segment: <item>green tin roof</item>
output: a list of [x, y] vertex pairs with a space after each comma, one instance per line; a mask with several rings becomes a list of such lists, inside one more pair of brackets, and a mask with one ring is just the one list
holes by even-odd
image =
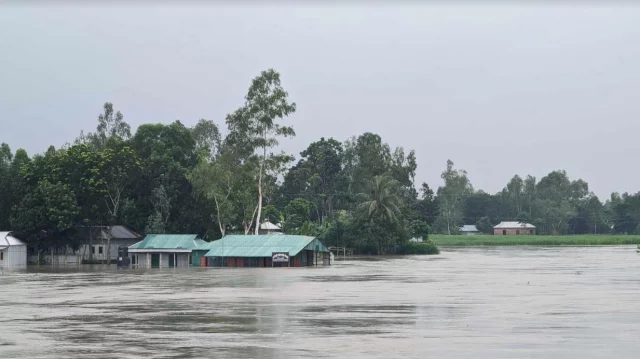
[[328, 249], [316, 238], [308, 236], [290, 235], [230, 235], [218, 240], [207, 244], [210, 250], [205, 256], [208, 257], [271, 257], [274, 252], [282, 252], [289, 253], [290, 256], [294, 256], [304, 249], [312, 250], [316, 250], [320, 252], [328, 252]]
[[209, 243], [201, 239], [197, 238], [198, 239], [195, 239], [196, 244], [198, 248], [198, 249], [203, 250], [208, 250], [208, 247]]
[[190, 249], [192, 250], [200, 247], [204, 247], [207, 243], [197, 238], [197, 234], [149, 234], [141, 241], [136, 243], [129, 247], [131, 249]]

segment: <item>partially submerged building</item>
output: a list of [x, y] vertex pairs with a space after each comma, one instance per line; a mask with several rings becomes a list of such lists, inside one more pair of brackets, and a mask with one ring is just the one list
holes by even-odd
[[480, 233], [476, 226], [477, 225], [463, 225], [463, 226], [459, 228], [459, 233], [463, 235], [475, 235]]
[[16, 238], [10, 232], [0, 232], [0, 268], [7, 268], [26, 267], [27, 263], [27, 244]]
[[504, 221], [493, 227], [494, 235], [535, 235], [535, 231], [536, 227], [533, 225], [528, 223], [511, 221]]
[[208, 243], [198, 238], [196, 234], [151, 234], [146, 236], [143, 240], [128, 247], [128, 254], [131, 266], [136, 266], [154, 268], [167, 268], [196, 266], [200, 265], [200, 258], [208, 251], [207, 247]]
[[295, 235], [271, 234], [273, 235], [228, 235], [219, 240], [208, 243], [209, 251], [205, 254], [204, 265], [212, 267], [297, 267], [323, 265], [331, 265], [331, 258], [329, 250], [315, 237]]
[[141, 235], [123, 225], [116, 225], [114, 226], [93, 226], [89, 228], [85, 227], [78, 228], [79, 235], [85, 238], [85, 244], [81, 245], [77, 252], [81, 257], [82, 260], [87, 260], [91, 257], [94, 260], [106, 261], [108, 256], [110, 260], [117, 260], [118, 256], [118, 247], [124, 246], [128, 247], [138, 242], [143, 239]]
[[263, 235], [276, 234], [283, 234], [282, 229], [280, 224], [276, 224], [272, 223], [268, 220], [267, 220], [261, 224], [260, 223], [259, 234]]

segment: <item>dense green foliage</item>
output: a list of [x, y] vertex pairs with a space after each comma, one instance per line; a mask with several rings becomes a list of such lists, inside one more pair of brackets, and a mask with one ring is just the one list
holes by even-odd
[[[417, 161], [414, 151], [390, 147], [379, 135], [369, 132], [342, 141], [320, 138], [301, 152], [297, 161], [293, 155], [277, 151], [279, 140], [296, 135], [287, 119], [298, 109], [282, 86], [279, 73], [268, 69], [253, 79], [241, 106], [225, 118], [226, 131], [213, 121], [201, 119], [191, 128], [178, 121], [169, 124], [146, 123], [134, 130], [111, 103], [106, 103], [97, 118], [96, 132], [81, 134], [74, 142], [30, 157], [21, 148], [14, 153], [5, 142], [0, 148], [0, 228], [13, 230], [38, 250], [77, 245], [86, 239], [76, 238], [75, 232], [82, 226], [123, 224], [141, 233], [196, 233], [210, 240], [231, 233], [257, 233], [258, 225], [266, 220], [280, 224], [286, 233], [319, 236], [327, 246], [356, 248], [359, 253], [436, 253], [434, 243], [414, 244], [407, 242], [412, 237], [428, 239], [430, 233], [456, 234], [462, 224], [475, 224], [482, 231], [490, 234], [492, 226], [503, 220], [519, 220], [533, 223], [540, 234], [640, 233], [640, 194], [613, 194], [604, 204], [588, 190], [588, 184], [581, 180], [570, 181], [565, 171], [555, 171], [542, 178], [514, 176], [500, 193], [490, 194], [474, 189], [466, 171], [455, 168], [450, 160], [442, 173], [443, 184], [433, 189], [426, 182], [415, 188]], [[544, 237], [531, 237], [517, 241], [543, 241]], [[486, 237], [474, 237], [473, 241], [487, 241]]]
[[636, 235], [574, 235], [552, 236], [547, 235], [531, 236], [503, 236], [481, 235], [472, 236], [460, 235], [435, 235], [431, 238], [438, 246], [500, 246], [523, 245], [551, 246], [558, 245], [570, 246], [571, 245], [581, 246], [588, 245], [619, 245], [640, 244], [640, 236]]
[[398, 247], [397, 254], [416, 255], [428, 255], [439, 254], [440, 251], [436, 244], [432, 241], [426, 241], [421, 243], [407, 242]]

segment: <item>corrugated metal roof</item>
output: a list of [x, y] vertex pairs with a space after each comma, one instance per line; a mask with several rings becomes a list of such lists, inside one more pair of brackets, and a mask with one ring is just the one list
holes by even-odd
[[0, 249], [3, 249], [8, 247], [9, 246], [24, 246], [27, 244], [12, 236], [10, 231], [3, 231], [5, 232], [0, 232]]
[[502, 222], [492, 228], [497, 229], [510, 229], [514, 228], [516, 229], [523, 228], [532, 229], [537, 228], [533, 225], [528, 223], [513, 221], [504, 221], [506, 222]]
[[122, 239], [132, 239], [141, 238], [141, 235], [131, 230], [124, 226], [120, 225], [115, 225], [117, 226], [113, 226], [111, 230], [111, 234], [113, 238]]
[[274, 224], [268, 221], [266, 221], [260, 225], [260, 229], [269, 230], [281, 230], [281, 226], [278, 224]]
[[179, 249], [192, 250], [198, 248], [200, 244], [196, 234], [150, 234], [145, 237], [145, 239], [129, 247], [129, 249]]
[[207, 250], [208, 252], [209, 248], [208, 247], [209, 243], [201, 239], [197, 238], [198, 239], [195, 239], [196, 244], [198, 248], [198, 249], [203, 250]]
[[[142, 236], [134, 231], [122, 225], [116, 225], [112, 227], [111, 232], [112, 239], [133, 239], [133, 240], [142, 238]], [[98, 239], [102, 238], [106, 240], [108, 238], [107, 233], [108, 226], [91, 226], [90, 229], [92, 237]], [[76, 230], [80, 236], [89, 238], [89, 228], [82, 226], [78, 226]]]
[[328, 249], [316, 238], [308, 236], [290, 235], [229, 235], [217, 241], [211, 242], [207, 245], [211, 250], [205, 255], [208, 257], [271, 257], [273, 252], [288, 252], [290, 256], [294, 256], [304, 249], [316, 250], [316, 245], [319, 252], [328, 252]]
[[460, 232], [478, 232], [476, 225], [463, 225], [463, 226], [459, 228]]

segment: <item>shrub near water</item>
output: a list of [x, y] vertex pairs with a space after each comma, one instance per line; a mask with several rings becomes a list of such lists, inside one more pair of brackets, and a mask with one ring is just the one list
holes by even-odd
[[500, 246], [523, 245], [539, 245], [543, 246], [566, 245], [574, 245], [578, 246], [593, 245], [623, 245], [640, 244], [640, 235], [577, 235], [555, 236], [503, 236], [481, 235], [476, 236], [454, 235], [436, 235], [431, 237], [436, 244], [442, 246]]
[[439, 254], [440, 252], [438, 248], [435, 243], [429, 240], [422, 243], [407, 242], [400, 247], [397, 252], [398, 254], [415, 255], [430, 255]]

